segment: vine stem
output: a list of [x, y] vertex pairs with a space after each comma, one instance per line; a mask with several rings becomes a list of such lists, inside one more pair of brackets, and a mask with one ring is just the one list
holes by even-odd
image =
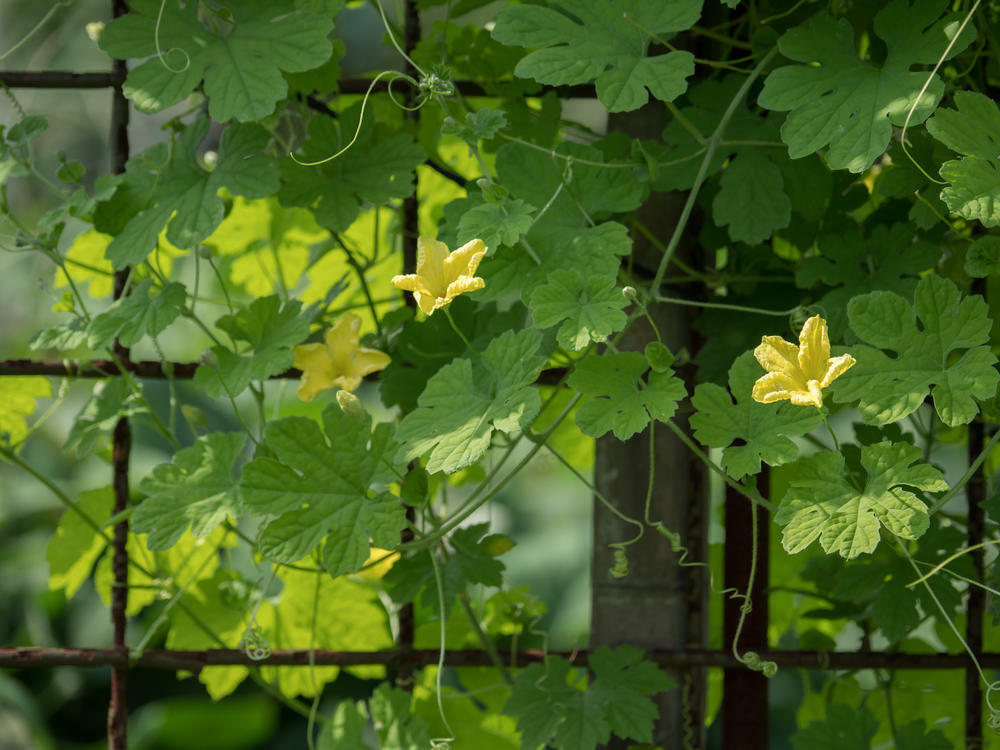
[[439, 656], [436, 675], [436, 698], [440, 717], [450, 737], [444, 738], [431, 739], [432, 747], [443, 745], [448, 747], [455, 738], [455, 734], [448, 721], [443, 707], [442, 696], [442, 676], [446, 653], [446, 604], [444, 596], [444, 588], [438, 560], [432, 548], [427, 551], [430, 556], [437, 589], [440, 625], [440, 633]]
[[691, 451], [707, 465], [709, 469], [717, 474], [732, 488], [749, 499], [753, 503], [762, 507], [773, 513], [777, 511], [777, 507], [772, 503], [764, 498], [756, 489], [747, 486], [733, 479], [694, 443], [692, 439], [679, 427], [672, 421], [667, 421], [667, 425], [685, 444]]
[[1000, 430], [996, 430], [990, 440], [957, 483], [943, 496], [931, 505], [928, 511], [929, 515], [932, 515], [938, 511], [960, 491], [976, 473], [992, 449], [1000, 439]]
[[678, 246], [692, 212], [702, 185], [707, 175], [709, 165], [722, 140], [722, 136], [727, 125], [752, 84], [761, 74], [764, 68], [777, 53], [777, 48], [773, 47], [752, 70], [726, 109], [715, 130], [709, 138], [705, 153], [693, 184], [663, 256], [660, 262], [650, 288], [655, 291], [659, 289], [669, 263]]

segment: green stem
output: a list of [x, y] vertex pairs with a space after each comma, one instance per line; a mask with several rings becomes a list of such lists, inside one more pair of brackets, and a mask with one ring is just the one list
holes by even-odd
[[714, 472], [720, 476], [726, 484], [747, 498], [753, 503], [762, 507], [773, 513], [777, 511], [777, 507], [772, 503], [764, 498], [755, 488], [747, 486], [734, 480], [706, 454], [673, 421], [667, 421], [667, 425], [682, 442]]
[[1000, 429], [993, 434], [993, 435], [987, 444], [960, 479], [948, 492], [934, 503], [929, 509], [928, 513], [932, 515], [938, 511], [960, 491], [961, 491], [978, 470], [992, 449], [1000, 439]]
[[821, 408], [817, 407], [817, 409], [833, 440], [834, 445], [834, 449], [838, 454], [840, 451], [840, 445], [837, 437], [828, 420], [827, 415], [823, 412]]
[[463, 342], [469, 351], [473, 352], [475, 354], [479, 354], [456, 324], [447, 305], [446, 307], [441, 308], [452, 328]]
[[754, 68], [743, 83], [735, 96], [731, 101], [710, 138], [703, 158], [694, 182], [683, 207], [672, 235], [667, 245], [666, 251], [661, 259], [650, 288], [655, 291], [659, 289], [669, 263], [678, 246], [696, 202], [701, 187], [707, 175], [708, 168], [721, 141], [725, 129], [750, 87], [777, 52], [776, 46], [770, 50]]

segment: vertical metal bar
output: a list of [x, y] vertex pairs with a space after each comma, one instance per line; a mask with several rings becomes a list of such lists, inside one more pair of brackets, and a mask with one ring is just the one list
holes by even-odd
[[[768, 702], [768, 680], [762, 673], [742, 667], [724, 670], [722, 713], [723, 747], [765, 748], [769, 746]], [[745, 590], [754, 541], [752, 534], [752, 507], [749, 500], [727, 486], [725, 500], [725, 519], [726, 539], [724, 555], [724, 589]], [[747, 614], [738, 643], [739, 652], [766, 650], [767, 636], [769, 608], [767, 593], [769, 574], [769, 535], [770, 517], [766, 510], [758, 508], [756, 573], [751, 590], [752, 610]], [[724, 600], [724, 645], [728, 647], [736, 632], [743, 600], [726, 596]], [[762, 495], [767, 496], [769, 488], [769, 470], [765, 467], [758, 480]]]
[[[128, 560], [126, 547], [128, 532], [128, 520], [117, 523], [114, 529], [112, 570], [113, 578], [111, 615], [113, 627], [113, 648], [125, 650]], [[111, 672], [111, 685], [107, 725], [109, 750], [127, 750], [127, 727], [128, 715], [126, 691], [127, 666], [114, 666]], [[113, 432], [112, 453], [114, 501], [113, 513], [117, 514], [127, 508], [129, 500], [129, 458], [131, 446], [131, 434], [129, 422], [124, 418], [119, 420]], [[113, 88], [110, 139], [112, 173], [123, 173], [129, 154], [128, 126], [129, 118], [129, 106], [119, 84]], [[128, 274], [127, 268], [114, 275], [114, 295], [116, 299], [122, 295]], [[112, 0], [112, 16], [117, 17], [128, 12], [125, 0]], [[115, 353], [123, 362], [128, 360], [129, 352], [115, 340]], [[113, 71], [123, 77], [126, 72], [125, 60], [114, 60]]]
[[[408, 272], [412, 271], [416, 264], [416, 248], [419, 231], [418, 220], [418, 203], [415, 195], [404, 200], [402, 209], [403, 215], [403, 267]], [[414, 607], [412, 602], [402, 605], [399, 614], [398, 647], [403, 653], [413, 650], [415, 630]], [[420, 40], [421, 31], [419, 15], [414, 0], [405, 0], [404, 33], [404, 49], [409, 55]], [[400, 667], [397, 674], [397, 681], [402, 688], [411, 689], [413, 681], [413, 665], [405, 661]], [[419, 110], [413, 110], [406, 113], [407, 118], [417, 126], [419, 122]], [[412, 540], [414, 534], [408, 529], [404, 529], [401, 535], [401, 542], [405, 543]], [[406, 510], [408, 520], [412, 522], [415, 518], [415, 510], [408, 506]], [[407, 63], [406, 73], [416, 77], [417, 72]], [[412, 295], [406, 295], [407, 304], [415, 304]]]
[[[980, 750], [983, 746], [982, 723], [982, 696], [979, 671], [970, 661], [965, 670], [965, 745], [968, 750]], [[966, 486], [968, 527], [968, 546], [974, 547], [983, 541], [985, 518], [981, 504], [986, 498], [986, 485], [984, 471], [981, 467], [970, 479]], [[983, 619], [985, 607], [985, 592], [980, 586], [970, 586], [968, 590], [967, 619], [965, 638], [971, 652], [978, 655], [983, 652]], [[983, 423], [978, 416], [969, 426], [967, 449], [970, 465], [978, 456], [985, 446], [985, 433]], [[984, 551], [980, 548], [970, 553], [976, 573], [973, 579], [984, 580]], [[974, 294], [986, 295], [986, 285], [984, 279], [975, 279], [970, 290]]]

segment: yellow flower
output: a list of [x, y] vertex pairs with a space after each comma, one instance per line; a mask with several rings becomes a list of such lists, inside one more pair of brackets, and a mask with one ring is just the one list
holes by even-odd
[[400, 275], [392, 277], [392, 284], [402, 290], [412, 292], [419, 308], [428, 316], [438, 309], [447, 306], [459, 294], [480, 289], [485, 286], [484, 280], [474, 275], [479, 264], [486, 252], [486, 246], [480, 238], [472, 240], [450, 254], [444, 243], [425, 237], [418, 237], [416, 274]]
[[326, 333], [325, 344], [309, 343], [294, 347], [295, 355], [293, 366], [301, 369], [303, 373], [297, 393], [300, 400], [311, 401], [321, 392], [337, 386], [347, 391], [353, 391], [358, 387], [365, 375], [384, 369], [391, 361], [389, 356], [380, 351], [360, 347], [358, 333], [362, 320], [354, 314], [346, 314]]
[[827, 325], [824, 319], [817, 315], [807, 320], [800, 333], [798, 347], [777, 336], [764, 336], [761, 343], [754, 351], [755, 358], [768, 372], [754, 383], [752, 395], [755, 400], [764, 404], [787, 399], [796, 405], [811, 405], [821, 408], [823, 399], [822, 390], [855, 364], [855, 359], [849, 354], [831, 358]]

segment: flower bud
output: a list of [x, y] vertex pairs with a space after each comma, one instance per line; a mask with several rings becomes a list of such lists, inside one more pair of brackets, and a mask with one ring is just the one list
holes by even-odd
[[336, 392], [336, 399], [340, 407], [345, 414], [356, 419], [364, 419], [366, 415], [364, 408], [359, 398], [351, 392], [341, 389]]

